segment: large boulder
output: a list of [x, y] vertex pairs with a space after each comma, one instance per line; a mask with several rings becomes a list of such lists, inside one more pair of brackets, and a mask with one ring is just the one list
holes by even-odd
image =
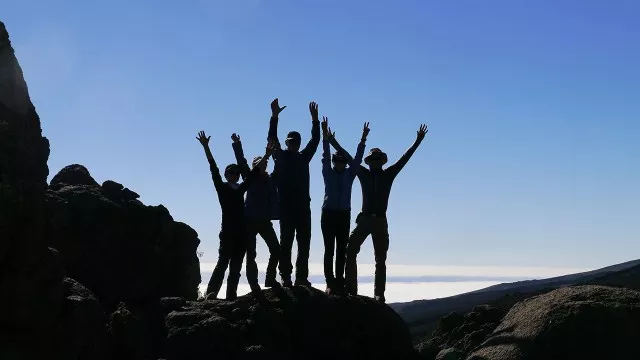
[[50, 245], [59, 250], [66, 272], [93, 291], [106, 310], [113, 311], [121, 301], [130, 304], [142, 304], [164, 297], [175, 296], [195, 300], [198, 295], [198, 286], [201, 280], [197, 248], [200, 242], [196, 231], [183, 223], [175, 222], [166, 208], [162, 206], [146, 206], [138, 200], [138, 194], [113, 181], [106, 181], [102, 186], [98, 185], [84, 166], [74, 165], [64, 168], [54, 179], [46, 194], [46, 202], [48, 213], [47, 239]]
[[389, 307], [366, 297], [329, 297], [324, 292], [311, 288], [297, 287], [290, 290], [268, 290], [263, 292], [265, 298], [257, 299], [251, 295], [244, 296], [233, 302], [219, 300], [188, 302], [173, 301], [174, 310], [167, 308], [165, 356], [167, 360], [182, 360], [212, 358], [221, 359], [413, 359], [415, 355], [408, 328], [401, 318]]
[[528, 299], [515, 305], [492, 334], [477, 350], [472, 353], [468, 360], [492, 360], [561, 359], [565, 360], [612, 359], [640, 359], [640, 346], [636, 343], [640, 335], [640, 293], [632, 290], [597, 286], [579, 286], [560, 289]]

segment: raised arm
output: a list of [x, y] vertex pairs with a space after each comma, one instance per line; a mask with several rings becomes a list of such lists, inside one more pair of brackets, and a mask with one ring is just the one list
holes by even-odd
[[320, 140], [320, 123], [318, 115], [318, 106], [315, 102], [311, 102], [309, 105], [310, 112], [312, 117], [312, 129], [311, 133], [312, 137], [306, 146], [301, 152], [304, 158], [309, 162], [311, 161], [314, 155], [317, 150]]
[[349, 171], [355, 174], [360, 171], [360, 167], [364, 154], [366, 141], [369, 131], [370, 131], [368, 122], [366, 122], [363, 127], [363, 131], [361, 139], [357, 147], [356, 157], [350, 161]]
[[251, 169], [250, 168], [246, 159], [244, 155], [241, 141], [240, 136], [235, 133], [231, 135], [232, 142], [233, 140], [232, 146], [237, 163], [241, 170], [241, 176], [245, 181]]
[[210, 136], [207, 137], [204, 131], [200, 131], [198, 134], [197, 139], [201, 144], [204, 148], [205, 154], [209, 163], [211, 173], [214, 184], [217, 190], [221, 188], [224, 184], [218, 167], [213, 157], [209, 147]]
[[278, 125], [279, 115], [287, 106], [280, 107], [278, 101], [278, 97], [272, 101], [271, 106], [272, 115], [271, 115], [269, 128], [268, 133], [268, 141], [273, 141], [278, 150], [281, 150], [281, 146], [278, 137], [277, 131]]
[[330, 135], [328, 131], [328, 118], [323, 116], [323, 120], [321, 124], [323, 139], [322, 143], [323, 143], [322, 167], [323, 174], [326, 172], [331, 170], [331, 163], [330, 144], [330, 140], [329, 142]]
[[243, 182], [239, 187], [242, 192], [246, 192], [251, 183], [259, 173], [261, 168], [275, 152], [277, 148], [274, 141], [269, 141], [267, 145], [265, 153], [262, 157], [260, 161], [253, 167], [246, 178]]
[[413, 145], [407, 150], [397, 162], [387, 168], [387, 171], [392, 173], [395, 177], [399, 173], [406, 164], [417, 149], [426, 135], [427, 131], [427, 125], [422, 124], [417, 132], [417, 136], [415, 141]]

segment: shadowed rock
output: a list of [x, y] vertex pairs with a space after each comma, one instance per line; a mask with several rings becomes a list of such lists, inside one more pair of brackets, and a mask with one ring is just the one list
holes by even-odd
[[46, 194], [48, 215], [47, 239], [52, 246], [59, 250], [67, 273], [92, 290], [105, 308], [112, 310], [122, 301], [129, 303], [143, 303], [168, 296], [177, 296], [196, 300], [200, 278], [199, 262], [196, 253], [199, 242], [197, 233], [186, 224], [175, 222], [164, 206], [146, 206], [138, 200], [138, 194], [113, 181], [105, 181], [102, 187], [98, 184], [83, 165], [72, 165], [64, 168], [55, 178]]
[[640, 359], [640, 348], [636, 343], [640, 335], [640, 293], [632, 290], [595, 286], [580, 286], [571, 288], [564, 288], [531, 298], [515, 305], [488, 339], [467, 360], [581, 359]]

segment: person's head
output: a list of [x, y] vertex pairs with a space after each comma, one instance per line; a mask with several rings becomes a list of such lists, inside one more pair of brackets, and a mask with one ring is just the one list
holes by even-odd
[[233, 184], [237, 184], [240, 178], [241, 171], [240, 167], [236, 164], [229, 164], [225, 169], [224, 174], [225, 178], [229, 183]]
[[332, 159], [333, 167], [336, 171], [341, 172], [345, 170], [347, 165], [347, 159], [344, 155], [344, 154], [340, 152], [337, 152], [332, 155]]
[[377, 148], [372, 148], [367, 156], [365, 157], [364, 162], [368, 165], [370, 169], [375, 170], [381, 169], [387, 161], [387, 156], [381, 149]]
[[[255, 156], [252, 162], [252, 167], [254, 167], [254, 168], [259, 164], [262, 159], [262, 156]], [[267, 171], [268, 161], [267, 159], [260, 167], [260, 172], [265, 172]]]
[[299, 151], [301, 143], [301, 138], [300, 134], [296, 131], [293, 131], [289, 132], [285, 141], [285, 145], [286, 145], [288, 150], [296, 152]]

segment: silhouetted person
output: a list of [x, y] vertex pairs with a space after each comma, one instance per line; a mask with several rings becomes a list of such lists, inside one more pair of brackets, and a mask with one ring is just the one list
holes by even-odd
[[[324, 255], [324, 273], [327, 285], [327, 293], [341, 293], [344, 289], [344, 274], [346, 250], [349, 237], [351, 218], [351, 200], [352, 186], [361, 164], [364, 153], [366, 138], [369, 132], [368, 123], [364, 124], [362, 137], [358, 145], [355, 159], [350, 154], [340, 146], [328, 126], [328, 119], [323, 117], [322, 127], [323, 137], [323, 144], [322, 171], [325, 188], [324, 202], [322, 206], [321, 227], [324, 239], [325, 250]], [[330, 154], [330, 144], [336, 148], [336, 153]], [[335, 249], [335, 277], [333, 267], [334, 247]]]
[[374, 296], [377, 301], [384, 303], [385, 299], [384, 295], [386, 282], [386, 261], [389, 242], [388, 224], [386, 214], [390, 192], [394, 179], [407, 163], [424, 138], [428, 130], [426, 125], [421, 125], [417, 133], [417, 137], [414, 143], [400, 159], [394, 164], [383, 170], [383, 166], [387, 161], [387, 155], [378, 148], [372, 148], [364, 160], [370, 169], [361, 166], [358, 175], [361, 184], [363, 201], [361, 213], [357, 216], [356, 225], [350, 236], [347, 248], [347, 254], [345, 272], [347, 293], [357, 295], [357, 267], [356, 258], [365, 239], [371, 234], [373, 242], [375, 262]]
[[[261, 163], [254, 169], [242, 184], [238, 184], [241, 170], [237, 164], [230, 164], [225, 169], [224, 175], [227, 182], [223, 181], [219, 170], [210, 150], [209, 145], [210, 136], [206, 136], [205, 131], [200, 131], [197, 138], [203, 147], [209, 164], [212, 177], [221, 207], [222, 213], [222, 219], [221, 230], [219, 234], [220, 242], [218, 259], [206, 291], [206, 295], [217, 296], [222, 284], [227, 267], [229, 268], [227, 283], [226, 300], [233, 300], [237, 298], [237, 290], [245, 249], [246, 238], [244, 208], [244, 194], [247, 190], [252, 180], [258, 172]], [[262, 162], [266, 162], [268, 158], [274, 151], [273, 144], [269, 144]], [[255, 283], [250, 282], [251, 289], [255, 292], [260, 290], [256, 279]]]
[[292, 270], [291, 253], [294, 237], [297, 239], [298, 253], [296, 264], [296, 285], [310, 286], [308, 279], [308, 263], [311, 235], [311, 216], [309, 186], [309, 164], [317, 149], [320, 139], [320, 122], [318, 116], [318, 107], [315, 102], [311, 102], [309, 107], [312, 118], [312, 137], [304, 149], [300, 152], [301, 140], [300, 134], [295, 131], [289, 132], [285, 141], [286, 149], [280, 148], [277, 134], [278, 120], [278, 115], [285, 107], [280, 108], [278, 104], [278, 98], [271, 103], [272, 115], [270, 123], [268, 138], [276, 142], [278, 149], [274, 155], [274, 159], [280, 205], [281, 255], [279, 267], [281, 277], [284, 286], [292, 286], [291, 277]]
[[[256, 261], [256, 238], [259, 233], [269, 248], [270, 256], [266, 272], [265, 287], [280, 287], [276, 277], [277, 267], [280, 254], [280, 244], [272, 223], [272, 219], [278, 219], [277, 189], [272, 177], [267, 171], [268, 162], [263, 160], [262, 156], [258, 156], [253, 159], [252, 165], [258, 172], [246, 191], [245, 208], [245, 213], [247, 237], [246, 254], [246, 267], [247, 277], [257, 282], [258, 276], [258, 269]], [[246, 181], [250, 173], [250, 168], [244, 155], [240, 137], [234, 133], [232, 137], [234, 153], [237, 163], [240, 167], [242, 177]]]

